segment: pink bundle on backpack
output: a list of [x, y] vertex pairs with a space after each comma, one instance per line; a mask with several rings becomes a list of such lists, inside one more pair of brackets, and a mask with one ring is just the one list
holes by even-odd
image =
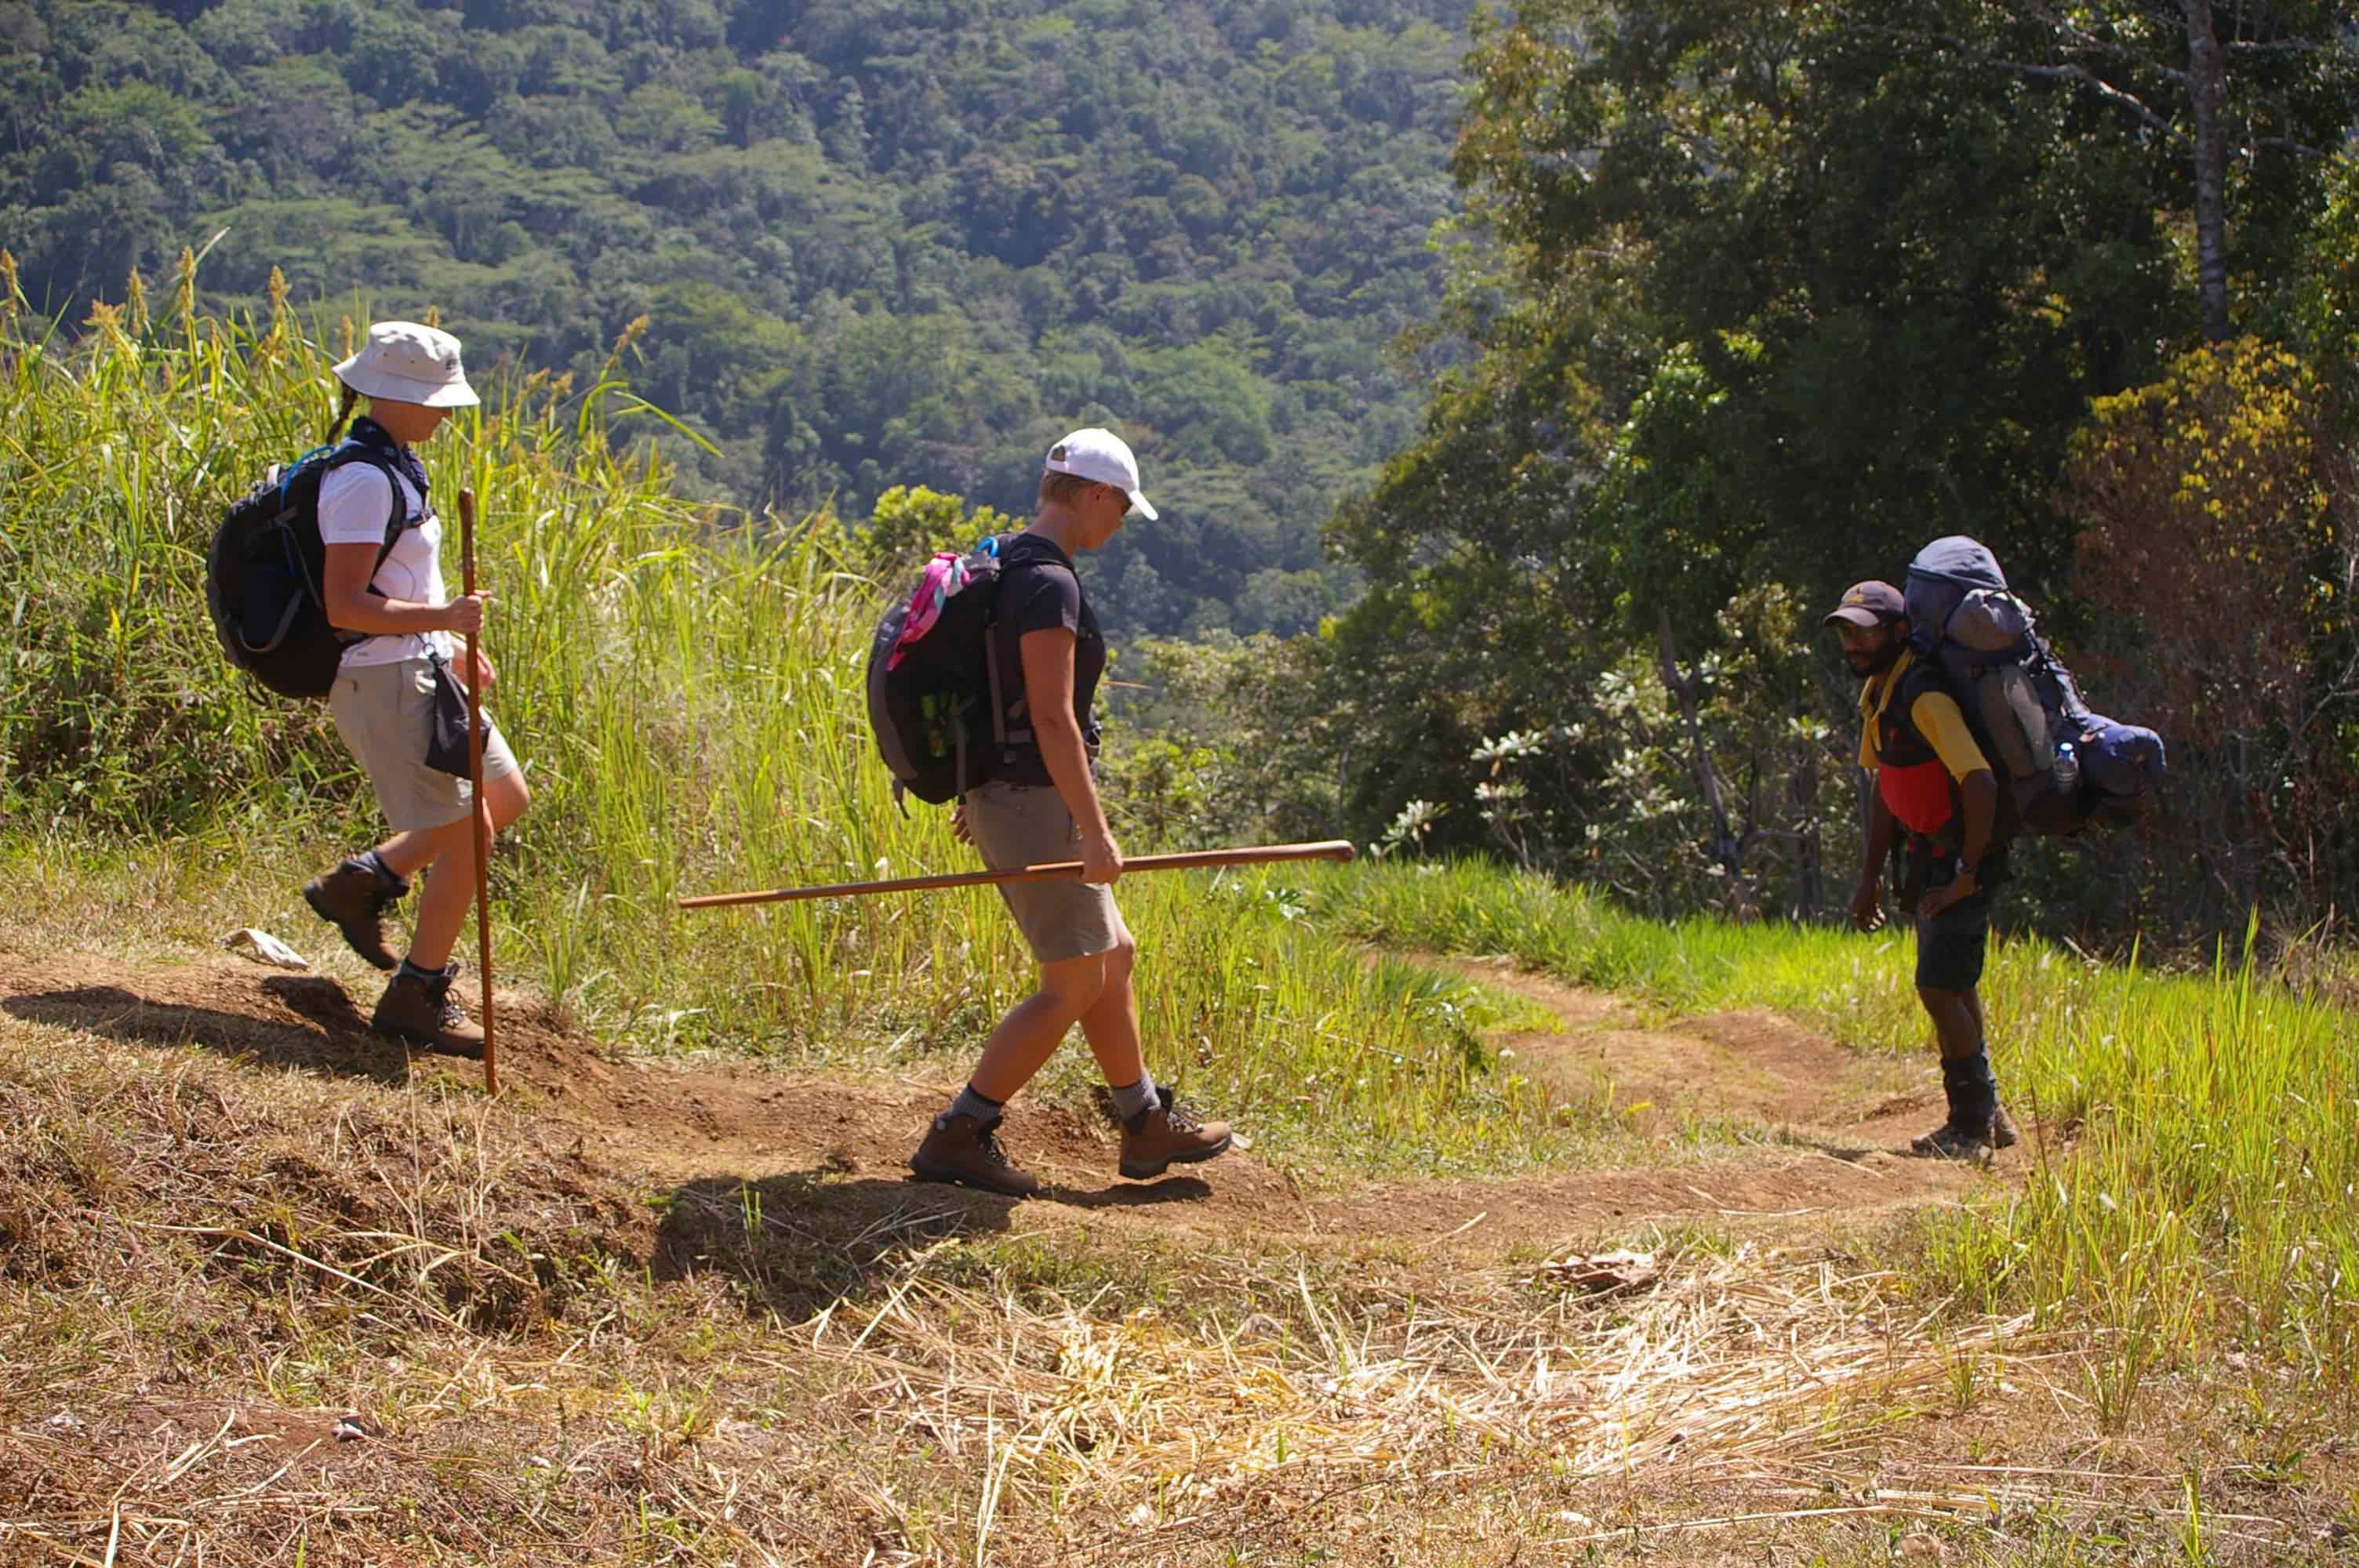
[[950, 552], [938, 552], [930, 558], [910, 599], [904, 622], [886, 664], [887, 671], [898, 665], [911, 644], [921, 639], [939, 619], [944, 603], [965, 585], [969, 573], [965, 557]]
[[948, 801], [988, 781], [1007, 743], [993, 630], [999, 585], [1002, 536], [987, 536], [965, 556], [940, 551], [926, 564], [913, 593], [886, 609], [871, 639], [865, 674], [870, 718], [881, 757], [893, 774], [897, 803], [904, 792], [933, 804]]

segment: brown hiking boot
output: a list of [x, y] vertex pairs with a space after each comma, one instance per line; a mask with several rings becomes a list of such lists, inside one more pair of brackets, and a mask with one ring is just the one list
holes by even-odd
[[306, 902], [320, 917], [337, 926], [352, 949], [374, 967], [387, 971], [397, 968], [398, 960], [384, 943], [382, 928], [383, 913], [409, 890], [407, 881], [386, 883], [367, 862], [350, 857], [332, 871], [307, 882], [302, 891]]
[[1233, 1140], [1227, 1122], [1204, 1123], [1176, 1101], [1169, 1087], [1158, 1087], [1158, 1104], [1136, 1114], [1124, 1123], [1118, 1170], [1125, 1178], [1148, 1180], [1163, 1173], [1170, 1164], [1206, 1162], [1227, 1151]]
[[455, 963], [438, 976], [421, 979], [410, 973], [397, 974], [382, 996], [371, 1021], [370, 1029], [422, 1050], [473, 1059], [482, 1059], [485, 1037], [482, 1028], [469, 1020], [449, 990], [456, 971]]
[[1010, 1162], [995, 1137], [1002, 1118], [979, 1122], [972, 1114], [938, 1116], [908, 1164], [919, 1181], [961, 1184], [1016, 1198], [1031, 1197], [1040, 1190], [1039, 1181]]

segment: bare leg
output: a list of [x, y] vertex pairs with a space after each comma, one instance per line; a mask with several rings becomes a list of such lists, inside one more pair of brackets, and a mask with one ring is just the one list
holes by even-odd
[[1110, 955], [1100, 954], [1040, 965], [1039, 989], [1011, 1010], [995, 1027], [969, 1081], [978, 1094], [1003, 1104], [1022, 1089], [1053, 1054], [1071, 1026], [1093, 1009], [1105, 988]]
[[[438, 971], [447, 965], [475, 892], [473, 827], [468, 816], [431, 831], [399, 834], [394, 841], [416, 840], [424, 848], [429, 874], [419, 898], [408, 960], [419, 968]], [[518, 817], [530, 798], [520, 776], [509, 775], [485, 781], [485, 812], [494, 836]]]
[[473, 830], [470, 818], [463, 816], [444, 827], [410, 835], [425, 841], [430, 855], [417, 911], [408, 961], [419, 968], [436, 972], [446, 967], [473, 896]]
[[1096, 1002], [1079, 1018], [1082, 1029], [1108, 1087], [1121, 1087], [1137, 1084], [1146, 1074], [1132, 981], [1136, 948], [1126, 925], [1117, 925], [1118, 945], [1106, 954], [1103, 989]]
[[432, 860], [433, 847], [430, 834], [417, 832], [402, 832], [386, 838], [375, 847], [378, 861], [396, 876], [406, 880]]

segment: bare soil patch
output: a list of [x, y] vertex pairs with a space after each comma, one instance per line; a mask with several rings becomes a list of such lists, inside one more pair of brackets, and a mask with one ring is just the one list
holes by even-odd
[[1806, 1140], [1875, 1147], [1906, 1145], [1897, 1125], [1918, 1116], [1939, 1120], [1940, 1095], [1930, 1059], [1904, 1061], [1858, 1053], [1765, 1008], [1728, 1011], [1649, 1028], [1638, 1009], [1619, 997], [1571, 988], [1550, 979], [1487, 963], [1461, 961], [1460, 972], [1550, 1009], [1561, 1022], [1556, 1031], [1518, 1035], [1506, 1042], [1569, 1102], [1598, 1102], [1651, 1130], [1675, 1127], [1682, 1119], [1730, 1119], [1793, 1133]]
[[[1568, 1101], [1581, 1098], [1580, 1072], [1610, 1075], [1617, 1106], [1652, 1098], [1660, 1127], [1674, 1111], [1777, 1129], [1741, 1157], [1501, 1180], [1317, 1181], [1247, 1152], [1147, 1184], [1114, 1176], [1116, 1130], [1087, 1109], [1038, 1101], [1017, 1105], [1003, 1136], [1050, 1190], [1022, 1208], [1022, 1227], [1138, 1224], [1214, 1235], [1247, 1231], [1266, 1239], [1380, 1237], [1469, 1254], [1622, 1234], [1649, 1223], [1863, 1216], [1958, 1195], [1977, 1173], [1897, 1153], [1934, 1095], [1893, 1087], [1907, 1070], [1872, 1062], [1767, 1013], [1725, 1014], [1671, 1030], [1641, 1029], [1624, 1003], [1487, 967], [1483, 975], [1558, 1011], [1567, 1028], [1510, 1040], [1527, 1070], [1546, 1073]], [[587, 1152], [617, 1174], [705, 1197], [772, 1184], [807, 1206], [821, 1193], [842, 1224], [1006, 1223], [1007, 1200], [908, 1182], [903, 1162], [952, 1083], [918, 1081], [833, 1082], [758, 1065], [647, 1063], [624, 1059], [528, 999], [503, 997], [498, 1050], [504, 1098], [530, 1109], [548, 1145]], [[197, 1045], [263, 1065], [399, 1085], [422, 1073], [478, 1082], [476, 1064], [411, 1053], [365, 1032], [366, 998], [321, 975], [281, 975], [229, 957], [139, 968], [88, 953], [41, 958], [0, 951], [0, 1010], [19, 1020], [158, 1046]], [[1249, 1130], [1252, 1107], [1232, 1113]]]

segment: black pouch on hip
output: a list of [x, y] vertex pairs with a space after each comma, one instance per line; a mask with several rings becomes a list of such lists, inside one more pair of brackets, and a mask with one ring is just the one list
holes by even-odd
[[467, 696], [443, 659], [438, 654], [429, 654], [434, 687], [429, 716], [429, 731], [425, 760], [429, 768], [462, 779], [471, 777], [470, 715]]

